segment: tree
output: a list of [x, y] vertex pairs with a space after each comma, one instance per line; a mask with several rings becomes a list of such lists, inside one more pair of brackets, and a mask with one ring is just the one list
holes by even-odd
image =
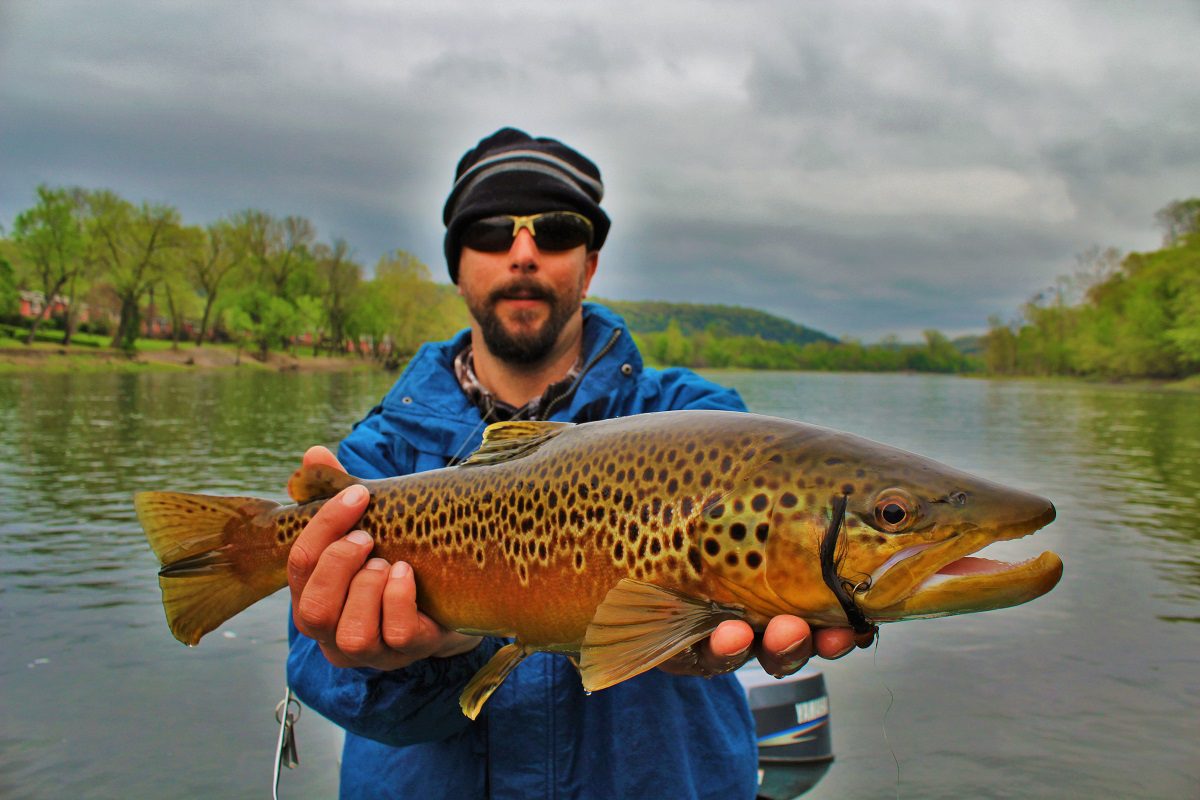
[[1200, 198], [1191, 198], [1184, 200], [1174, 200], [1156, 213], [1155, 217], [1164, 232], [1163, 243], [1165, 247], [1173, 246], [1188, 234], [1200, 232]]
[[362, 267], [351, 258], [348, 244], [341, 238], [335, 238], [331, 246], [320, 244], [313, 248], [317, 278], [320, 288], [319, 295], [322, 299], [322, 316], [328, 325], [327, 342], [330, 354], [343, 351], [348, 322], [356, 310], [357, 302], [360, 296], [357, 291], [362, 279]]
[[0, 319], [5, 319], [16, 315], [19, 308], [20, 296], [11, 262], [4, 252], [0, 251]]
[[409, 356], [424, 342], [432, 338], [431, 333], [437, 326], [437, 311], [440, 304], [435, 285], [431, 281], [429, 268], [412, 254], [401, 249], [384, 255], [377, 264], [370, 291], [379, 294], [383, 304], [385, 320], [384, 335], [390, 338], [392, 347], [398, 354]]
[[133, 350], [140, 328], [140, 302], [161, 279], [168, 265], [167, 252], [179, 246], [181, 236], [178, 211], [168, 205], [143, 203], [136, 207], [111, 191], [103, 190], [88, 196], [92, 214], [89, 227], [94, 246], [93, 253], [120, 304], [118, 324], [110, 346]]
[[260, 283], [273, 292], [276, 297], [287, 298], [300, 293], [302, 288], [296, 285], [296, 278], [310, 262], [309, 246], [315, 241], [316, 229], [308, 219], [297, 216], [289, 216], [280, 220], [267, 212], [251, 209], [237, 213], [233, 219], [236, 229], [243, 238], [242, 242], [257, 271]]
[[[85, 237], [76, 214], [76, 202], [71, 192], [65, 189], [51, 189], [42, 184], [37, 189], [38, 202], [34, 207], [18, 214], [14, 226], [13, 236], [28, 274], [42, 289], [43, 303], [31, 325], [25, 344], [32, 345], [38, 328], [47, 315], [65, 286], [84, 268]], [[69, 343], [70, 329], [68, 324], [66, 343]]]
[[[198, 297], [192, 286], [189, 271], [192, 266], [190, 255], [199, 246], [198, 237], [203, 237], [204, 232], [197, 227], [180, 228], [179, 235], [179, 246], [168, 251], [165, 255], [164, 265], [159, 284], [162, 296], [166, 302], [171, 329], [172, 349], [177, 350], [188, 319], [194, 317], [198, 304]], [[154, 292], [152, 288], [150, 296], [153, 301]]]
[[188, 233], [184, 250], [184, 271], [191, 285], [205, 299], [202, 316], [195, 342], [197, 348], [201, 345], [208, 330], [219, 295], [225, 283], [248, 263], [244, 235], [240, 235], [231, 221], [221, 220], [202, 229], [194, 228]]

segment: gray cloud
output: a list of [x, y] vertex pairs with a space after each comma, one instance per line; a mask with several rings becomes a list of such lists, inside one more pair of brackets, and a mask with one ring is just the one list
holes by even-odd
[[366, 265], [396, 246], [413, 250], [440, 276], [440, 208], [458, 156], [485, 134], [506, 123], [563, 139], [592, 156], [604, 170], [615, 225], [593, 290], [609, 297], [743, 303], [838, 334], [915, 336], [930, 326], [954, 333], [983, 328], [990, 313], [1012, 316], [1020, 303], [1072, 268], [1075, 254], [1097, 244], [1131, 250], [1157, 246], [1152, 213], [1172, 199], [1200, 194], [1200, 110], [1193, 42], [1200, 40], [1200, 14], [1192, 3], [896, 3], [546, 2], [409, 4], [288, 2], [139, 4], [121, 0], [50, 2], [10, 1], [0, 13], [0, 223], [30, 204], [37, 182], [110, 187], [133, 199], [166, 200], [196, 223], [248, 206], [310, 216], [324, 238], [345, 236]]

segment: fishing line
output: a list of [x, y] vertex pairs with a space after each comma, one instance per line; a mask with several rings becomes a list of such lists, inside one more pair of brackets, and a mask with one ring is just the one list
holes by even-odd
[[447, 463], [447, 466], [453, 466], [459, 463], [463, 451], [472, 441], [475, 435], [481, 428], [487, 424], [485, 417], [481, 416], [480, 421], [473, 427], [457, 450]]
[[900, 800], [900, 792], [901, 770], [897, 754], [892, 746], [887, 727], [887, 721], [895, 701], [894, 694], [884, 679], [878, 664], [878, 655], [880, 638], [876, 635], [873, 651], [873, 666], [878, 680], [889, 696], [889, 702], [881, 721], [881, 725], [884, 739], [894, 762], [896, 771], [895, 786], [895, 794], [896, 800]]

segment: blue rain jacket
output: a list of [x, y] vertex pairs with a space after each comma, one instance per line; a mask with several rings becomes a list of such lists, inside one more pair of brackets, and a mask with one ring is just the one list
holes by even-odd
[[[586, 696], [575, 668], [565, 657], [537, 653], [523, 661], [486, 703], [477, 721], [468, 720], [457, 705], [461, 689], [506, 640], [489, 637], [468, 655], [426, 659], [402, 670], [342, 669], [329, 664], [315, 643], [290, 626], [288, 677], [293, 688], [304, 702], [346, 730], [340, 785], [342, 798], [570, 799], [667, 798], [674, 800], [749, 800], [755, 796], [757, 760], [753, 723], [741, 687], [733, 674], [709, 678], [671, 676], [657, 669]], [[481, 414], [462, 393], [453, 371], [453, 357], [467, 342], [466, 330], [451, 341], [424, 345], [392, 389], [342, 443], [337, 455], [348, 472], [363, 478], [381, 478], [444, 467], [449, 459], [465, 457], [481, 443]], [[737, 392], [716, 385], [684, 369], [647, 369], [621, 319], [602, 307], [584, 303], [584, 373], [577, 388], [549, 418], [583, 422], [646, 412], [685, 409], [746, 410]]]

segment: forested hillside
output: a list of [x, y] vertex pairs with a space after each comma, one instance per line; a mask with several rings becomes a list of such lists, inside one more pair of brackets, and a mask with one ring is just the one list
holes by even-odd
[[640, 334], [664, 333], [673, 320], [685, 337], [705, 333], [718, 336], [756, 336], [764, 340], [788, 344], [803, 345], [816, 342], [837, 343], [837, 339], [824, 333], [775, 315], [752, 308], [711, 304], [696, 304], [650, 301], [617, 301], [596, 298], [596, 301], [612, 309], [624, 318], [632, 332]]

